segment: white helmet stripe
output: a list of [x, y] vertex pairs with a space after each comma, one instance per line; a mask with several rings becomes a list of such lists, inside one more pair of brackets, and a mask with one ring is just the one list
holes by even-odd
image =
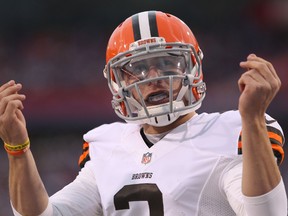
[[141, 39], [148, 38], [152, 37], [151, 36], [149, 21], [148, 16], [148, 12], [144, 12], [139, 14], [139, 23]]
[[153, 37], [157, 37], [158, 36], [158, 32], [156, 20], [156, 12], [154, 11], [150, 11], [148, 12], [142, 12], [132, 17], [132, 23], [133, 27], [134, 39], [136, 41], [142, 39]]

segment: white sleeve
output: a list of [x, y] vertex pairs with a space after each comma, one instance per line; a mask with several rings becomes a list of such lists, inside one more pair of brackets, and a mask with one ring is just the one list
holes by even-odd
[[232, 208], [238, 216], [253, 216], [257, 215], [266, 216], [287, 216], [287, 198], [283, 180], [281, 179], [280, 183], [272, 190], [267, 193], [260, 196], [250, 197], [244, 196], [241, 189], [242, 179], [242, 163], [238, 162], [236, 165], [234, 164], [231, 169], [225, 172], [226, 173], [222, 176], [222, 180], [221, 182], [223, 190]]
[[[50, 202], [47, 207], [44, 211], [44, 212], [37, 216], [53, 216], [53, 208]], [[12, 202], [10, 202], [11, 204], [12, 210], [14, 214], [14, 216], [22, 216], [19, 212], [18, 213], [14, 207], [13, 208]]]
[[267, 216], [271, 215], [276, 216], [287, 216], [287, 198], [286, 196], [284, 184], [282, 178], [280, 182], [273, 190], [272, 190], [265, 194], [260, 196], [255, 197], [251, 197], [243, 196], [244, 204], [247, 215], [256, 215]]
[[[72, 215], [83, 216], [92, 215], [98, 216], [102, 216], [102, 209], [100, 201], [100, 197], [96, 183], [96, 180], [93, 174], [91, 161], [88, 161], [79, 173], [75, 180], [53, 195], [49, 198], [49, 202], [47, 208], [38, 216], [61, 216], [63, 215], [68, 216]], [[12, 206], [13, 211], [15, 216], [23, 216], [17, 212]]]

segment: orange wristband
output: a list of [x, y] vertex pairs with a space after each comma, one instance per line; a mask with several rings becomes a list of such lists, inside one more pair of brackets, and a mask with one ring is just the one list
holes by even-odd
[[23, 144], [17, 145], [13, 146], [15, 145], [9, 145], [11, 144], [4, 143], [4, 147], [7, 153], [14, 156], [18, 156], [24, 154], [30, 147], [30, 141], [29, 139]]

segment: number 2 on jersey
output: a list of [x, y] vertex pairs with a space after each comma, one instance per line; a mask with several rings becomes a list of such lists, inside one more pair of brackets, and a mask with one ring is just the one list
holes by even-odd
[[129, 202], [132, 201], [147, 201], [149, 206], [150, 216], [164, 216], [164, 211], [162, 193], [156, 184], [148, 184], [146, 183], [144, 184], [126, 185], [115, 194], [114, 199], [115, 210], [120, 210], [129, 209]]

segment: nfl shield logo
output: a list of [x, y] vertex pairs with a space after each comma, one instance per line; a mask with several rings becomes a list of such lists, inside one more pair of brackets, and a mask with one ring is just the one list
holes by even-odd
[[152, 153], [146, 152], [148, 153], [143, 154], [142, 160], [141, 163], [146, 164], [150, 162], [152, 157]]

